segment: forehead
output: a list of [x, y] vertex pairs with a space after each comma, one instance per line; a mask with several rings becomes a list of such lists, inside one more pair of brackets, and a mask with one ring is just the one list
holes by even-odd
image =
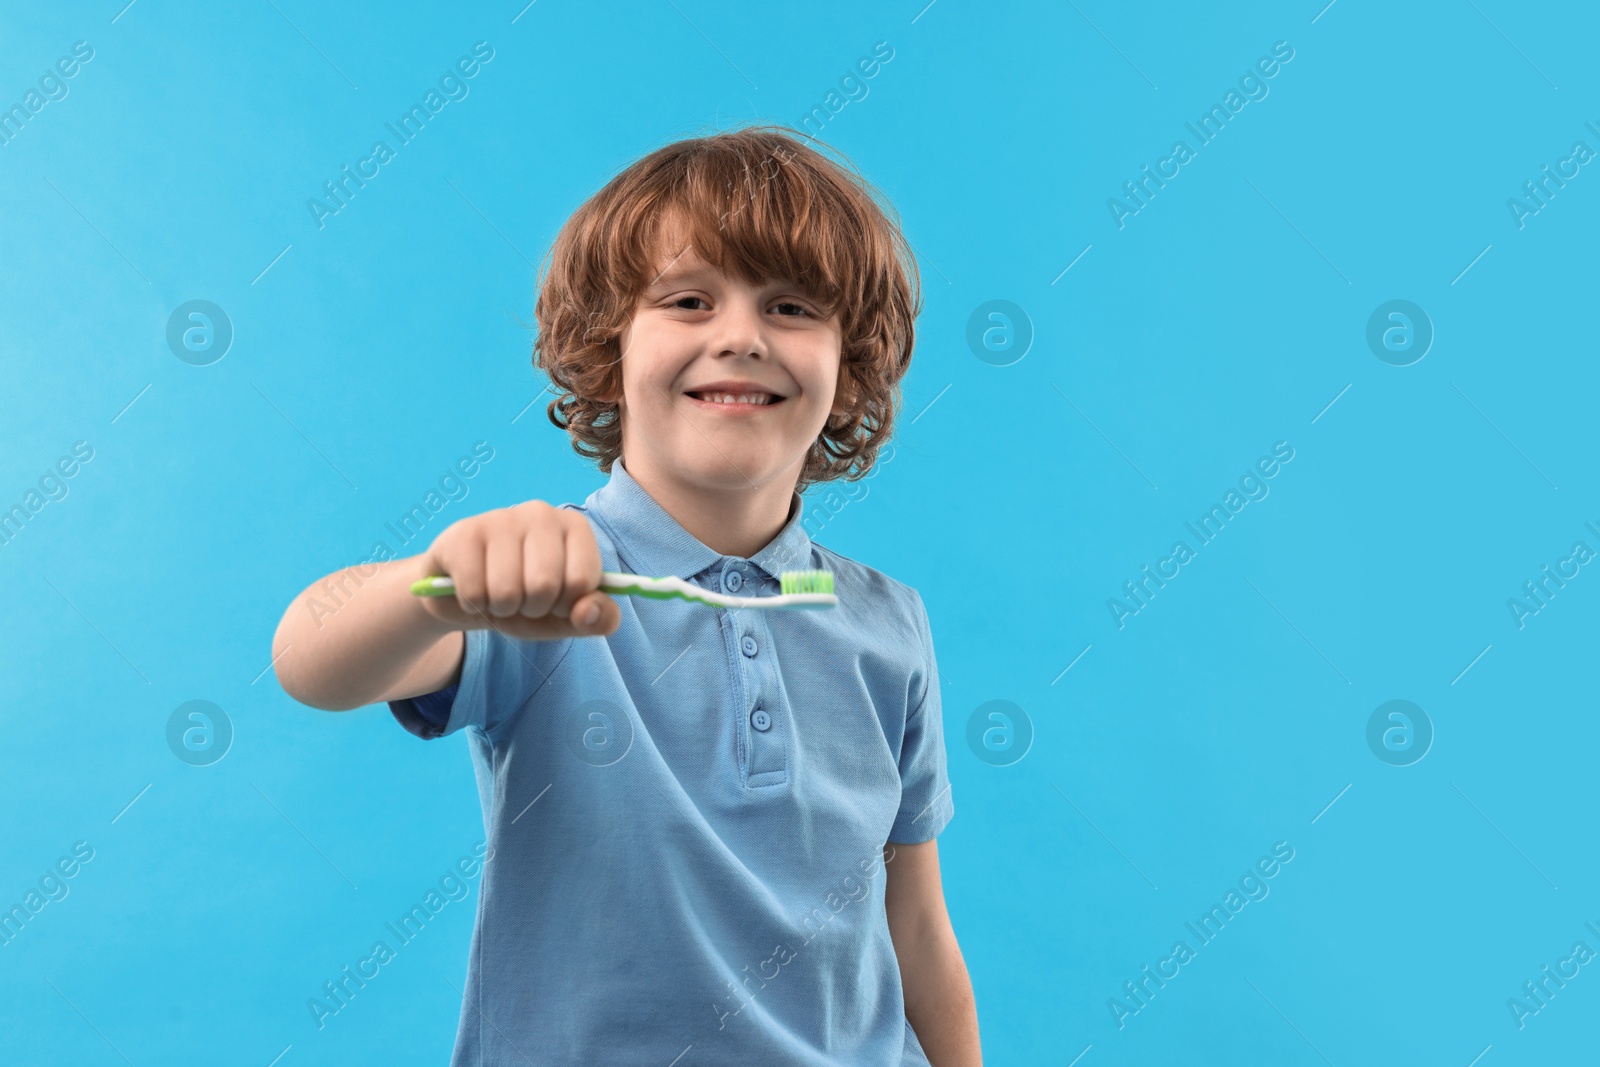
[[650, 255], [652, 277], [669, 272], [673, 274], [699, 270], [719, 270], [717, 266], [706, 258], [707, 253], [715, 250], [700, 247], [706, 240], [705, 227], [694, 225], [686, 216], [683, 207], [675, 206], [666, 210], [656, 228]]
[[664, 208], [648, 252], [651, 264], [650, 279], [666, 272], [712, 272], [726, 276], [738, 275], [753, 283], [778, 273], [771, 261], [771, 249], [745, 248], [742, 256], [733, 246], [741, 243], [730, 229], [736, 220], [730, 215], [703, 214], [684, 204], [672, 204]]
[[652, 273], [647, 282], [647, 288], [673, 283], [687, 277], [723, 274], [716, 265], [707, 261], [689, 238], [680, 234], [664, 234], [656, 243], [652, 258]]
[[694, 282], [713, 283], [736, 280], [755, 287], [790, 286], [831, 311], [822, 269], [807, 266], [815, 257], [811, 248], [790, 248], [785, 236], [772, 232], [764, 220], [755, 220], [753, 208], [744, 208], [736, 214], [703, 214], [691, 204], [673, 203], [665, 205], [636, 262], [636, 299], [659, 292], [667, 286]]
[[654, 289], [687, 281], [726, 278], [732, 277], [725, 269], [709, 259], [701, 248], [697, 246], [690, 230], [675, 220], [664, 220], [656, 239], [651, 260], [651, 273], [645, 284], [645, 289]]

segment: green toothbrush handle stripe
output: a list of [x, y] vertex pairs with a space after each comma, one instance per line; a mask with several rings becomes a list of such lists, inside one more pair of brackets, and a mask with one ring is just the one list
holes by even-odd
[[[617, 595], [632, 595], [658, 600], [677, 599], [713, 607], [734, 608], [821, 608], [837, 606], [837, 598], [833, 591], [833, 574], [825, 571], [784, 572], [780, 577], [781, 594], [777, 596], [745, 597], [722, 594], [702, 589], [675, 577], [653, 578], [626, 573], [602, 572], [600, 590]], [[452, 596], [456, 594], [453, 580], [446, 576], [428, 576], [410, 585], [411, 594], [418, 596]]]
[[416, 596], [454, 596], [455, 590], [453, 581], [447, 577], [437, 576], [429, 576], [413, 582], [409, 588], [411, 593]]

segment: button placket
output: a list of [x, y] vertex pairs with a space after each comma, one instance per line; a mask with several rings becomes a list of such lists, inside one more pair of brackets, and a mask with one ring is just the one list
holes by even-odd
[[746, 722], [746, 739], [747, 763], [745, 769], [746, 786], [752, 788], [781, 785], [788, 779], [788, 745], [779, 721], [780, 701], [774, 703], [778, 695], [777, 662], [773, 655], [771, 631], [759, 612], [742, 612], [735, 615], [737, 629], [742, 631], [738, 639], [750, 703]]
[[[762, 612], [725, 609], [722, 615], [723, 635], [741, 684], [736, 687], [736, 734], [739, 766], [745, 788], [780, 787], [788, 782], [788, 744], [779, 682], [770, 629]], [[714, 566], [698, 578], [706, 585], [732, 595], [769, 595], [775, 582], [744, 559], [724, 558], [720, 567]]]

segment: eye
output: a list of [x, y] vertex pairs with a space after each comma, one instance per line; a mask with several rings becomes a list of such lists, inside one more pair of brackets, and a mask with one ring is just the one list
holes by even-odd
[[[672, 302], [674, 307], [682, 307], [688, 302], [692, 302], [697, 301], [701, 303], [706, 303], [703, 299], [697, 296], [686, 296], [677, 299]], [[701, 310], [698, 308], [689, 307], [684, 310]]]
[[[810, 316], [810, 311], [803, 305], [790, 301], [784, 301], [773, 306], [776, 308], [789, 308], [799, 312], [799, 315]], [[791, 315], [785, 315], [782, 317], [794, 317]]]

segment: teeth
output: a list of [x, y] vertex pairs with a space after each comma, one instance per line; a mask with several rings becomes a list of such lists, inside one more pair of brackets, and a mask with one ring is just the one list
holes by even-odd
[[708, 402], [723, 404], [742, 403], [761, 405], [769, 404], [774, 398], [770, 395], [762, 393], [756, 394], [735, 394], [718, 392], [720, 393], [706, 393], [700, 394], [700, 398]]

